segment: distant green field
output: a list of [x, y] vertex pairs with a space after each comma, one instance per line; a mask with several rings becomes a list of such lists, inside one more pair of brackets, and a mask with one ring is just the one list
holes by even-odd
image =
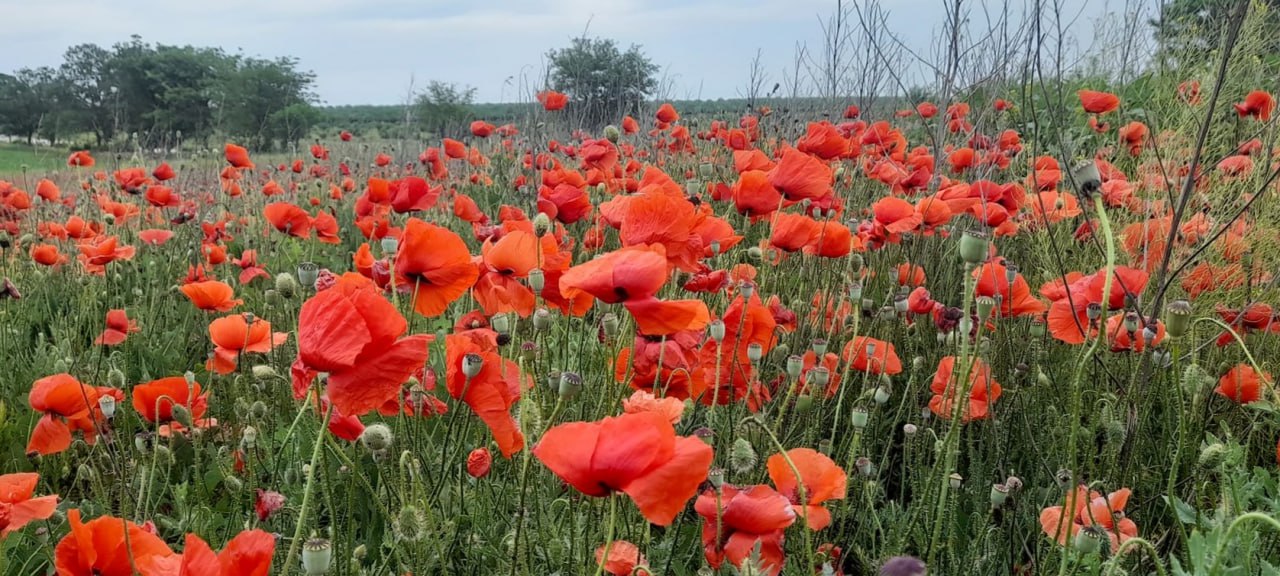
[[0, 179], [13, 179], [21, 176], [24, 165], [28, 171], [34, 173], [43, 173], [63, 166], [67, 155], [62, 148], [34, 148], [20, 144], [0, 143]]

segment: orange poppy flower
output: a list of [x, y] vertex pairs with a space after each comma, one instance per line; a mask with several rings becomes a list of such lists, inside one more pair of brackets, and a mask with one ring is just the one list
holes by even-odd
[[60, 253], [57, 245], [45, 244], [38, 244], [31, 247], [30, 255], [33, 261], [41, 265], [51, 267], [66, 263], [69, 259]]
[[[522, 375], [517, 364], [498, 355], [497, 333], [487, 329], [477, 329], [446, 336], [446, 386], [451, 396], [467, 404], [490, 430], [503, 456], [509, 458], [524, 447], [524, 436], [510, 411], [520, 399], [523, 389], [533, 387], [532, 378]], [[480, 364], [479, 371], [468, 377], [466, 365]]]
[[132, 392], [132, 403], [136, 412], [146, 420], [153, 423], [165, 423], [173, 420], [173, 409], [176, 404], [187, 408], [193, 420], [200, 420], [207, 409], [207, 392], [201, 395], [201, 385], [197, 382], [188, 383], [185, 377], [178, 376], [159, 379], [135, 386]]
[[789, 500], [768, 486], [758, 485], [742, 488], [725, 485], [718, 491], [708, 490], [697, 497], [695, 509], [703, 521], [702, 536], [705, 558], [713, 569], [719, 569], [726, 559], [731, 565], [740, 567], [758, 547], [760, 561], [768, 576], [776, 576], [781, 573], [785, 561], [783, 547], [785, 530], [795, 522], [796, 515]]
[[1142, 153], [1148, 133], [1148, 129], [1146, 125], [1137, 121], [1132, 121], [1118, 129], [1118, 134], [1121, 144], [1125, 145], [1132, 156], [1137, 156]]
[[662, 123], [669, 124], [678, 121], [680, 117], [674, 106], [668, 102], [662, 104], [657, 111], [655, 115], [657, 121]]
[[818, 158], [792, 148], [787, 148], [782, 154], [777, 165], [768, 172], [768, 182], [789, 201], [796, 202], [805, 199], [818, 201], [827, 197], [833, 193], [832, 185], [833, 173], [829, 165]]
[[[597, 548], [595, 552], [595, 557], [597, 564], [602, 564], [604, 573], [614, 576], [648, 575], [652, 572], [643, 567], [647, 561], [637, 545], [624, 540], [617, 540]], [[608, 553], [607, 560], [605, 556], [606, 548]]]
[[668, 279], [668, 266], [665, 251], [662, 246], [637, 245], [619, 249], [568, 269], [560, 278], [560, 289], [565, 298], [572, 300], [581, 296], [593, 296], [604, 302], [613, 304], [633, 300], [642, 300], [654, 297]]
[[[668, 334], [663, 338], [636, 336], [632, 346], [620, 350], [614, 362], [614, 375], [617, 382], [626, 384], [636, 390], [682, 401], [688, 399], [696, 399], [703, 394], [707, 384], [701, 358], [697, 348], [702, 338], [702, 332], [684, 331]], [[627, 409], [626, 412], [643, 411]]]
[[106, 265], [117, 260], [132, 260], [137, 250], [131, 246], [119, 246], [119, 240], [114, 236], [99, 236], [93, 239], [86, 240], [77, 245], [80, 254], [78, 258], [89, 274], [104, 275]]
[[738, 179], [731, 188], [733, 201], [736, 209], [740, 214], [756, 217], [766, 216], [776, 211], [782, 203], [782, 196], [769, 181], [769, 176], [767, 172], [754, 169], [741, 172]]
[[543, 106], [546, 111], [555, 111], [562, 110], [567, 104], [569, 99], [567, 95], [556, 91], [547, 90], [537, 93], [537, 99]]
[[800, 151], [814, 156], [823, 160], [837, 159], [846, 156], [849, 152], [851, 144], [847, 138], [832, 124], [828, 121], [808, 123], [807, 133], [796, 142], [796, 149]]
[[704, 249], [700, 237], [692, 233], [697, 220], [694, 205], [683, 197], [659, 192], [649, 192], [630, 197], [625, 206], [625, 213], [622, 218], [619, 233], [622, 246], [647, 245], [663, 245], [670, 266], [689, 272], [697, 271]]
[[162, 245], [171, 239], [174, 235], [174, 231], [163, 229], [148, 229], [139, 231], [138, 236], [139, 240], [146, 244], [154, 246]]
[[1263, 387], [1270, 387], [1273, 380], [1270, 374], [1257, 372], [1251, 365], [1243, 363], [1233, 367], [1220, 378], [1218, 385], [1215, 389], [1216, 393], [1239, 404], [1247, 404], [1255, 402], [1261, 399]]
[[36, 520], [45, 520], [52, 516], [56, 509], [58, 499], [58, 495], [32, 497], [39, 482], [39, 473], [16, 473], [12, 474], [0, 475], [0, 543], [9, 535], [21, 529], [27, 524]]
[[892, 343], [865, 336], [859, 336], [846, 344], [842, 352], [842, 359], [850, 364], [851, 369], [872, 374], [880, 374], [895, 375], [901, 373], [903, 369], [902, 363]]
[[129, 334], [141, 331], [135, 321], [128, 318], [125, 309], [112, 309], [106, 313], [106, 329], [94, 341], [95, 345], [115, 346], [123, 343]]
[[493, 124], [480, 120], [476, 120], [470, 123], [470, 130], [473, 136], [481, 138], [486, 138], [492, 134], [495, 128]]
[[972, 276], [977, 280], [975, 293], [979, 296], [985, 296], [995, 298], [999, 304], [999, 314], [1004, 317], [1043, 314], [1047, 309], [1047, 305], [1033, 296], [1028, 283], [1020, 273], [1012, 272], [1012, 281], [1010, 271], [1002, 262], [991, 261], [981, 265], [974, 269]]
[[[516, 230], [505, 234], [496, 242], [488, 240], [482, 245], [481, 272], [472, 290], [473, 296], [488, 315], [510, 312], [517, 312], [522, 318], [532, 314], [535, 303], [534, 291], [522, 281], [538, 264], [541, 240], [532, 233], [522, 230]], [[554, 244], [554, 238], [548, 237], [549, 241]]]
[[395, 395], [413, 372], [424, 365], [432, 337], [427, 335], [403, 336], [408, 324], [394, 305], [386, 300], [374, 282], [356, 273], [346, 273], [339, 277], [333, 286], [319, 292], [303, 304], [298, 321], [298, 356], [291, 369], [295, 398], [304, 397], [311, 382], [320, 371], [328, 373], [327, 393], [336, 409], [345, 415], [358, 417], [380, 406]]
[[638, 333], [647, 336], [662, 336], [684, 331], [701, 330], [710, 322], [710, 313], [703, 300], [661, 300], [653, 298], [627, 300], [624, 305], [636, 321]]
[[773, 216], [769, 243], [773, 246], [788, 253], [798, 251], [813, 243], [817, 238], [822, 229], [822, 225], [806, 215], [780, 213]]
[[574, 422], [558, 425], [548, 430], [533, 450], [533, 454], [558, 477], [587, 496], [603, 497], [620, 491], [630, 496], [644, 518], [655, 525], [668, 526], [696, 493], [699, 486], [706, 479], [713, 457], [712, 448], [697, 437], [678, 437], [668, 418], [656, 412], [645, 412], [605, 418], [597, 422]]
[[176, 177], [176, 173], [170, 164], [163, 162], [152, 171], [152, 176], [158, 181], [166, 181]]
[[674, 425], [679, 423], [682, 417], [684, 409], [684, 403], [680, 398], [668, 396], [660, 398], [645, 390], [637, 390], [628, 398], [622, 400], [623, 410], [627, 414], [646, 412], [655, 412], [663, 415]]
[[1105, 114], [1118, 109], [1120, 102], [1119, 96], [1109, 93], [1084, 89], [1077, 92], [1078, 97], [1085, 112], [1093, 114]]
[[27, 400], [32, 408], [43, 415], [32, 432], [27, 449], [28, 454], [50, 455], [62, 452], [70, 446], [73, 432], [78, 431], [82, 432], [85, 442], [90, 445], [95, 444], [100, 424], [105, 423], [105, 418], [99, 401], [102, 396], [111, 396], [117, 401], [123, 401], [123, 393], [118, 389], [85, 385], [66, 373], [62, 373], [42, 378], [34, 382]]
[[72, 509], [67, 514], [70, 531], [56, 546], [54, 556], [55, 567], [60, 576], [132, 576], [137, 573], [135, 566], [151, 565], [155, 561], [175, 556], [163, 540], [152, 532], [125, 519], [106, 516], [82, 523], [80, 510]]
[[401, 292], [412, 294], [415, 310], [423, 316], [434, 317], [445, 311], [452, 302], [458, 299], [471, 289], [480, 274], [465, 244], [460, 236], [450, 230], [412, 217], [405, 226], [394, 265], [398, 286]]
[[226, 143], [224, 150], [224, 155], [226, 160], [233, 168], [240, 169], [250, 169], [254, 168], [254, 163], [250, 160], [248, 152], [245, 148], [231, 143]]
[[95, 160], [88, 151], [74, 151], [68, 158], [67, 165], [71, 167], [89, 168], [94, 166]]
[[1095, 527], [1106, 534], [1110, 542], [1110, 549], [1113, 554], [1118, 551], [1120, 545], [1125, 541], [1138, 536], [1138, 529], [1134, 521], [1124, 516], [1124, 510], [1132, 491], [1126, 487], [1103, 496], [1100, 492], [1090, 492], [1085, 486], [1080, 486], [1067, 496], [1065, 510], [1072, 510], [1071, 516], [1064, 518], [1064, 506], [1053, 506], [1043, 509], [1039, 517], [1043, 532], [1063, 546], [1069, 545], [1074, 539], [1077, 533], [1088, 527]]
[[[807, 526], [814, 531], [821, 530], [830, 525], [832, 519], [831, 514], [822, 504], [827, 501], [845, 499], [847, 487], [847, 476], [844, 470], [828, 457], [810, 448], [797, 448], [787, 451], [786, 456], [775, 454], [768, 459], [766, 464], [769, 476], [778, 492], [789, 500], [796, 515], [805, 519]], [[804, 486], [802, 498], [800, 484]]]
[[207, 362], [207, 368], [220, 374], [227, 374], [235, 370], [240, 353], [266, 353], [287, 340], [288, 333], [273, 333], [269, 322], [261, 318], [255, 318], [250, 323], [246, 314], [234, 314], [213, 320], [209, 325], [208, 331], [212, 342], [215, 346], [214, 353]]
[[270, 278], [271, 276], [264, 268], [258, 265], [257, 260], [257, 251], [252, 249], [245, 249], [242, 253], [241, 257], [232, 260], [233, 263], [241, 268], [238, 280], [239, 284], [244, 285], [251, 283], [255, 278]]
[[51, 180], [45, 179], [41, 179], [37, 185], [36, 192], [39, 197], [48, 202], [57, 202], [61, 197], [61, 193], [58, 187]]
[[243, 531], [230, 540], [219, 553], [215, 553], [207, 543], [195, 534], [187, 534], [182, 554], [148, 556], [136, 564], [142, 576], [268, 576], [275, 549], [275, 537], [266, 531], [255, 529]]
[[1269, 121], [1276, 107], [1275, 99], [1270, 93], [1260, 90], [1254, 90], [1247, 95], [1243, 102], [1233, 105], [1239, 117], [1252, 117], [1264, 122]]
[[277, 202], [264, 206], [263, 215], [275, 230], [300, 238], [309, 238], [312, 225], [312, 220], [305, 210], [293, 204], [286, 202]]
[[214, 280], [183, 284], [180, 289], [198, 309], [209, 311], [217, 311], [224, 312], [232, 309], [241, 304], [242, 300], [234, 298], [234, 291], [231, 286], [223, 282]]
[[[988, 418], [990, 414], [990, 405], [998, 399], [1002, 393], [1001, 385], [994, 379], [990, 366], [980, 358], [974, 357], [968, 372], [968, 394], [967, 405], [961, 413], [962, 422]], [[941, 359], [929, 389], [934, 393], [928, 406], [933, 413], [944, 419], [951, 419], [954, 414], [953, 404], [960, 393], [958, 380], [960, 375], [955, 372], [956, 356], [946, 356]]]

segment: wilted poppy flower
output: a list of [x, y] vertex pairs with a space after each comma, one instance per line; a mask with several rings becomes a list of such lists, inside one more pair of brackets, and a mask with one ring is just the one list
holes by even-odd
[[796, 514], [787, 498], [764, 484], [743, 488], [725, 485], [719, 491], [709, 490], [699, 495], [694, 508], [703, 519], [702, 538], [705, 558], [712, 568], [718, 569], [727, 559], [731, 565], [740, 567], [758, 547], [760, 560], [767, 575], [776, 576], [781, 573], [785, 561], [783, 547], [785, 530], [795, 522]]
[[211, 280], [184, 284], [179, 288], [199, 310], [227, 312], [240, 304], [242, 300], [234, 298], [234, 291], [231, 286], [221, 281]]
[[233, 168], [242, 169], [250, 169], [254, 168], [254, 163], [250, 160], [248, 152], [245, 148], [231, 143], [226, 143], [224, 150], [224, 154], [227, 161]]
[[465, 244], [460, 236], [450, 230], [412, 217], [407, 222], [399, 244], [394, 266], [399, 290], [412, 296], [416, 312], [427, 317], [434, 317], [445, 311], [449, 305], [470, 290], [480, 274]]
[[274, 554], [276, 539], [272, 534], [259, 529], [241, 531], [225, 545], [221, 552], [215, 553], [207, 543], [195, 534], [187, 534], [182, 554], [149, 556], [136, 563], [138, 570], [143, 576], [268, 576]]
[[711, 447], [696, 437], [678, 437], [667, 417], [654, 411], [605, 418], [597, 422], [574, 422], [558, 425], [547, 431], [533, 450], [533, 454], [562, 480], [588, 496], [602, 497], [622, 491], [632, 498], [643, 516], [650, 522], [662, 526], [670, 525], [707, 476], [713, 456]]
[[261, 318], [253, 318], [252, 322], [243, 314], [235, 314], [216, 319], [211, 322], [208, 329], [211, 340], [215, 346], [214, 353], [207, 362], [207, 368], [221, 374], [227, 374], [235, 370], [239, 355], [243, 353], [266, 353], [287, 340], [288, 333], [272, 333], [270, 323]]
[[548, 90], [537, 93], [537, 99], [543, 106], [546, 111], [556, 111], [561, 110], [567, 105], [568, 99], [568, 95], [555, 91]]
[[427, 335], [403, 336], [408, 324], [395, 306], [386, 300], [373, 282], [356, 273], [347, 273], [339, 277], [333, 286], [316, 294], [303, 304], [298, 321], [298, 356], [291, 369], [295, 398], [305, 397], [308, 386], [319, 372], [328, 373], [327, 394], [338, 411], [349, 416], [360, 416], [380, 406], [395, 395], [413, 372], [424, 365], [428, 353], [427, 346], [433, 339]]
[[827, 501], [846, 498], [847, 474], [830, 458], [810, 448], [797, 448], [787, 451], [786, 456], [778, 454], [771, 455], [766, 464], [769, 476], [778, 492], [790, 501], [797, 517], [804, 518], [810, 530], [821, 530], [831, 524], [831, 513], [822, 504]]
[[1089, 90], [1081, 90], [1077, 93], [1084, 111], [1093, 114], [1105, 114], [1114, 111], [1119, 107], [1120, 101], [1119, 97], [1111, 93]]
[[[973, 357], [967, 371], [968, 376], [967, 391], [967, 404], [960, 413], [962, 422], [988, 418], [990, 414], [990, 405], [996, 401], [1002, 393], [1001, 385], [994, 379], [990, 366], [980, 358]], [[961, 366], [958, 371], [955, 365], [957, 356], [946, 356], [940, 360], [930, 388], [934, 395], [929, 404], [930, 411], [945, 419], [951, 419], [954, 415], [954, 402], [961, 393], [959, 381], [961, 371], [965, 371], [965, 367]]]
[[137, 573], [135, 566], [148, 565], [175, 555], [162, 539], [150, 531], [122, 518], [103, 516], [87, 522], [82, 522], [80, 509], [72, 509], [67, 514], [70, 530], [55, 547], [54, 562], [59, 576], [132, 576]]
[[1271, 386], [1273, 380], [1270, 374], [1257, 372], [1251, 365], [1243, 363], [1233, 367], [1220, 378], [1218, 385], [1215, 389], [1216, 393], [1239, 404], [1247, 404], [1255, 402], [1261, 399], [1263, 389]]
[[0, 544], [10, 534], [21, 529], [31, 521], [48, 519], [55, 512], [58, 500], [58, 495], [32, 497], [39, 482], [39, 473], [16, 473], [0, 475]]
[[466, 463], [466, 468], [468, 475], [474, 478], [482, 478], [488, 475], [490, 471], [492, 463], [492, 456], [488, 449], [484, 447], [474, 449], [468, 455]]
[[135, 333], [140, 330], [135, 321], [128, 318], [125, 309], [112, 309], [106, 313], [106, 329], [94, 341], [95, 345], [115, 346], [124, 342], [128, 334]]
[[[1091, 492], [1083, 485], [1066, 496], [1066, 506], [1059, 505], [1044, 508], [1039, 517], [1043, 532], [1063, 546], [1069, 545], [1080, 531], [1087, 528], [1096, 530], [1099, 538], [1105, 534], [1110, 544], [1109, 548], [1113, 554], [1118, 551], [1120, 545], [1125, 541], [1138, 536], [1138, 528], [1132, 520], [1124, 516], [1124, 509], [1131, 494], [1130, 488], [1123, 488], [1104, 496], [1098, 492]], [[1065, 509], [1071, 511], [1070, 515], [1063, 514]]]

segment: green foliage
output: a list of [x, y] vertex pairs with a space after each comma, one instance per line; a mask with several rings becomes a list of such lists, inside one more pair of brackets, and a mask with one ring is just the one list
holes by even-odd
[[616, 121], [624, 115], [637, 113], [641, 104], [657, 87], [656, 73], [659, 68], [649, 60], [637, 45], [633, 45], [625, 52], [620, 51], [615, 40], [579, 37], [573, 40], [571, 46], [549, 52], [547, 56], [551, 66], [549, 84], [551, 88], [570, 95], [571, 109], [582, 118], [586, 126], [596, 126]]
[[428, 132], [438, 135], [457, 137], [466, 133], [467, 124], [475, 117], [472, 107], [476, 90], [474, 87], [462, 87], [455, 84], [431, 80], [426, 89], [415, 100], [414, 107], [419, 125]]

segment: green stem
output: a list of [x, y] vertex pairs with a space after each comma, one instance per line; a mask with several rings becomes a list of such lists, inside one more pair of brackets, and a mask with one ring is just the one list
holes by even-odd
[[302, 504], [292, 540], [288, 551], [283, 561], [282, 576], [288, 576], [291, 572], [293, 559], [304, 536], [310, 506], [317, 466], [319, 465], [330, 418], [333, 411], [331, 404], [325, 414], [315, 441], [309, 467], [307, 471]]

